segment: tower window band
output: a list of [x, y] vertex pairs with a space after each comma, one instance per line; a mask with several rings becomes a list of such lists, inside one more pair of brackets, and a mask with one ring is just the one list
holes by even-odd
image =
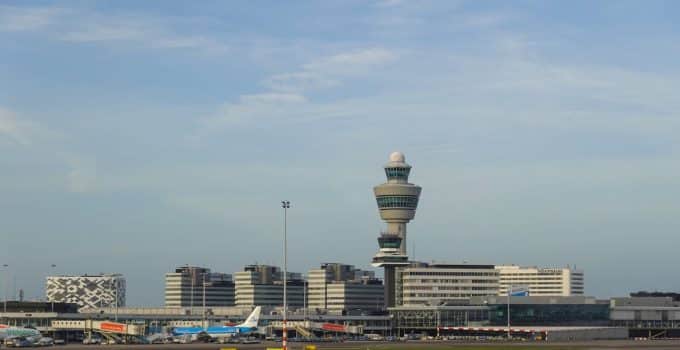
[[411, 168], [399, 167], [391, 167], [389, 168], [385, 168], [385, 172], [388, 179], [400, 179], [407, 180], [409, 175], [410, 169]]
[[381, 209], [388, 208], [403, 208], [416, 209], [418, 202], [418, 196], [404, 196], [396, 195], [394, 196], [380, 196], [376, 197], [378, 207]]

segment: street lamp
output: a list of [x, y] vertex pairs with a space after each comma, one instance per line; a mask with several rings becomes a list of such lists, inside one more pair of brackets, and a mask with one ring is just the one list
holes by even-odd
[[119, 281], [117, 277], [118, 276], [114, 276], [114, 281], [113, 281], [115, 284], [114, 289], [115, 295], [114, 299], [115, 307], [115, 321], [118, 322], [118, 302], [119, 294], [118, 296], [119, 290], [118, 292], [119, 285]]
[[6, 318], [7, 308], [7, 291], [8, 279], [7, 277], [8, 273], [7, 273], [9, 265], [7, 264], [3, 264], [4, 276], [3, 285], [4, 289], [3, 306], [3, 313]]
[[282, 349], [287, 350], [287, 211], [290, 207], [290, 202], [286, 200], [281, 201], [284, 212], [284, 261], [283, 284], [283, 317], [282, 340]]
[[[50, 298], [51, 300], [51, 312], [54, 313], [54, 296]], [[52, 271], [53, 270], [54, 270], [55, 267], [56, 269], [56, 264], [51, 264]]]
[[306, 328], [307, 314], [307, 299], [308, 279], [307, 281], [308, 275], [306, 278], [304, 275], [302, 276], [303, 280], [303, 320]]
[[202, 274], [202, 323], [202, 327], [203, 329], [207, 328], [206, 321], [206, 274], [204, 271]]

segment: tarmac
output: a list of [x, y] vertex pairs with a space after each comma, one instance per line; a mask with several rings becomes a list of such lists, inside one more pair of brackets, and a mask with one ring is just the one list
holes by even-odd
[[[640, 350], [680, 350], [680, 339], [676, 340], [655, 340], [647, 341], [623, 340], [557, 343], [549, 342], [462, 342], [440, 341], [376, 342], [308, 343], [289, 343], [288, 350], [304, 350], [306, 345], [316, 345], [318, 350], [401, 350], [416, 349], [439, 350], [458, 349], [463, 350], [472, 349], [476, 350], [487, 349], [512, 349], [517, 350], [528, 349], [565, 350], [633, 349]], [[109, 350], [164, 349], [172, 349], [181, 350], [186, 349], [209, 350], [232, 349], [254, 349], [281, 348], [281, 344], [273, 342], [264, 342], [257, 344], [227, 344], [205, 343], [179, 344], [116, 345], [94, 345], [68, 344], [57, 348], [67, 350], [84, 350], [105, 349]]]

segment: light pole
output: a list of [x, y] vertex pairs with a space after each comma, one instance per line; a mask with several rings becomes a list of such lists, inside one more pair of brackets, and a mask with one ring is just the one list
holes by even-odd
[[508, 287], [507, 300], [507, 326], [508, 328], [507, 337], [509, 341], [511, 338], [511, 332], [510, 307], [510, 300], [512, 293], [512, 287], [511, 283]]
[[7, 299], [8, 273], [8, 269], [9, 265], [7, 264], [3, 264], [4, 275], [3, 282], [4, 291], [3, 296], [4, 294], [3, 301], [3, 313], [6, 318], [7, 308]]
[[308, 283], [307, 278], [309, 277], [302, 276], [304, 285], [303, 292], [303, 320], [306, 328], [307, 314], [307, 291]]
[[205, 272], [203, 272], [202, 275], [202, 322], [202, 326], [205, 330], [206, 326], [206, 281]]
[[114, 304], [115, 302], [115, 320], [117, 323], [118, 319], [118, 301], [119, 295], [118, 297], [119, 280], [116, 275], [115, 277], [114, 275], [114, 281], [115, 285], [114, 289], [115, 293]]
[[287, 211], [290, 207], [290, 202], [286, 200], [281, 202], [284, 210], [284, 261], [283, 284], [283, 317], [282, 340], [282, 349], [287, 350]]
[[190, 315], [193, 316], [194, 296], [195, 273], [195, 269], [193, 268], [190, 269], [191, 282], [191, 286], [190, 303]]
[[[52, 297], [50, 298], [51, 302], [51, 312], [54, 313], [54, 297]], [[51, 264], [52, 271], [56, 268], [56, 264]]]

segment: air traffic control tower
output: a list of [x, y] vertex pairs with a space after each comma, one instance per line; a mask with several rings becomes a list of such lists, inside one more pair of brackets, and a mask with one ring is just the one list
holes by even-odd
[[382, 232], [378, 240], [380, 251], [373, 257], [372, 266], [384, 268], [385, 299], [385, 307], [395, 307], [396, 295], [396, 267], [409, 265], [406, 247], [406, 224], [414, 217], [421, 191], [421, 187], [407, 182], [411, 167], [406, 163], [404, 154], [400, 152], [393, 152], [390, 156], [389, 161], [384, 167], [387, 178], [387, 182], [374, 187], [374, 191], [381, 219], [387, 223], [387, 230]]

